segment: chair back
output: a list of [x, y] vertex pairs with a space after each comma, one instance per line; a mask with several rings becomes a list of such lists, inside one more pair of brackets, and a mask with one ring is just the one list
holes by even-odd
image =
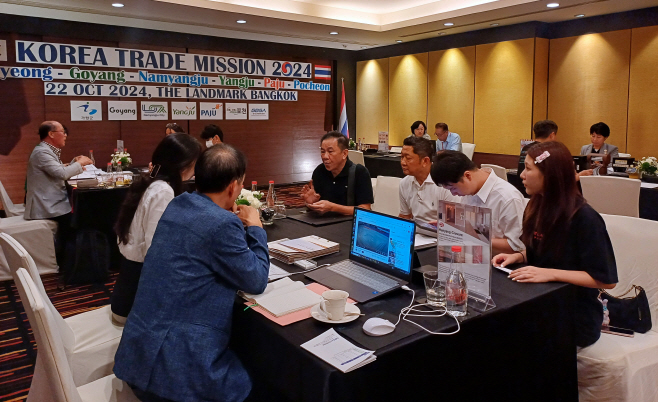
[[488, 164], [483, 164], [482, 163], [481, 168], [490, 168], [497, 176], [506, 181], [508, 181], [507, 174], [507, 170], [503, 167], [498, 165]]
[[[0, 233], [0, 244], [13, 277], [16, 272], [21, 268], [27, 271], [35, 284], [36, 288], [39, 292], [41, 298], [54, 316], [54, 320], [62, 338], [65, 348], [70, 351], [74, 348], [75, 342], [75, 336], [72, 330], [52, 304], [47, 294], [40, 277], [37, 267], [32, 258], [19, 242], [9, 235], [5, 233]], [[30, 306], [24, 305], [26, 312]]]
[[356, 164], [359, 164], [365, 166], [363, 152], [359, 151], [352, 150], [348, 150], [348, 156], [351, 161]]
[[658, 221], [654, 221], [643, 219], [623, 216], [602, 214], [614, 251], [617, 267], [619, 281], [616, 287], [608, 292], [619, 297], [630, 289], [631, 285], [641, 286], [646, 292], [650, 305], [653, 326], [652, 331], [658, 332], [658, 267], [655, 262], [656, 256], [654, 245], [658, 243]]
[[0, 200], [4, 208], [6, 216], [9, 217], [22, 215], [22, 211], [18, 211], [18, 210], [13, 203], [1, 182], [0, 183]]
[[393, 216], [398, 216], [400, 211], [399, 190], [399, 184], [402, 179], [397, 177], [378, 176], [375, 194], [375, 202], [372, 206], [373, 211], [384, 213]]
[[601, 214], [619, 215], [633, 217], [639, 217], [639, 199], [641, 183], [640, 180], [608, 176], [585, 176], [580, 178], [580, 182], [582, 187], [583, 196], [594, 209]]
[[462, 143], [462, 151], [468, 158], [472, 160], [473, 158], [474, 152], [476, 145], [471, 143]]
[[43, 366], [52, 397], [55, 402], [82, 402], [73, 378], [63, 343], [51, 312], [42, 298], [38, 289], [28, 272], [23, 268], [19, 268], [14, 274], [15, 282], [34, 334], [38, 349], [38, 359]]

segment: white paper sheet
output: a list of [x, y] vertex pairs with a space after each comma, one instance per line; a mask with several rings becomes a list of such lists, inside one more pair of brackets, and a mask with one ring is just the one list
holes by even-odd
[[416, 249], [425, 248], [436, 245], [437, 243], [437, 238], [435, 237], [431, 237], [420, 234], [416, 233], [418, 234], [415, 234], [415, 239], [414, 246]]
[[94, 165], [88, 165], [84, 167], [85, 170], [81, 174], [71, 177], [70, 180], [76, 180], [87, 179], [96, 178], [97, 173], [101, 173], [101, 169], [96, 168]]
[[642, 188], [654, 188], [658, 187], [658, 183], [654, 183], [642, 182], [641, 185]]
[[286, 247], [305, 252], [311, 252], [320, 251], [324, 249], [324, 248], [303, 238], [295, 239], [285, 241], [278, 243]]
[[268, 276], [268, 280], [270, 281], [278, 279], [286, 276], [290, 273], [281, 268], [271, 263], [270, 262], [270, 266]]
[[354, 370], [376, 360], [374, 352], [357, 347], [342, 337], [332, 328], [328, 330], [320, 335], [301, 345], [301, 347], [338, 369], [344, 373]]

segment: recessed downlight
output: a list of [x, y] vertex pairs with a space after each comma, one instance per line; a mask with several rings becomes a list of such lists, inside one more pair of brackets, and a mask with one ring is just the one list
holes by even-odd
[[575, 15], [576, 18], [580, 18], [585, 17], [585, 14], [579, 14]]
[[241, 24], [246, 24], [247, 22], [248, 21], [244, 20], [240, 19], [242, 20], [237, 20], [236, 23]]
[[338, 35], [338, 32], [334, 31], [330, 32], [331, 35]]
[[401, 43], [404, 41], [400, 40], [396, 40], [397, 43]]
[[548, 3], [547, 6], [549, 8], [555, 8], [559, 7], [559, 3]]
[[454, 23], [450, 22], [446, 22], [448, 23], [444, 23], [444, 26], [454, 26]]
[[367, 49], [367, 46], [361, 46], [361, 49]]
[[439, 35], [444, 35], [447, 33], [443, 32], [440, 32]]
[[117, 8], [121, 8], [125, 6], [124, 5], [123, 3], [118, 3], [118, 2], [116, 3], [112, 3], [112, 6]]
[[499, 23], [492, 23], [491, 26], [496, 27], [494, 26], [499, 26]]

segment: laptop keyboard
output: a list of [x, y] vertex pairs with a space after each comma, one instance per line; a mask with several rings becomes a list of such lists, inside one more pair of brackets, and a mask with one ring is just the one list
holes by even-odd
[[331, 271], [369, 287], [379, 292], [382, 292], [390, 289], [399, 283], [385, 276], [359, 266], [348, 260], [330, 266], [326, 268]]

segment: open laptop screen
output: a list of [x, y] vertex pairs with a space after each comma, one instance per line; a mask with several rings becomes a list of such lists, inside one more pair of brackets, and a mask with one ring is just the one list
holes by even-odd
[[389, 274], [406, 279], [410, 275], [412, 264], [415, 229], [415, 222], [362, 209], [355, 208], [350, 253], [350, 259], [360, 262]]

